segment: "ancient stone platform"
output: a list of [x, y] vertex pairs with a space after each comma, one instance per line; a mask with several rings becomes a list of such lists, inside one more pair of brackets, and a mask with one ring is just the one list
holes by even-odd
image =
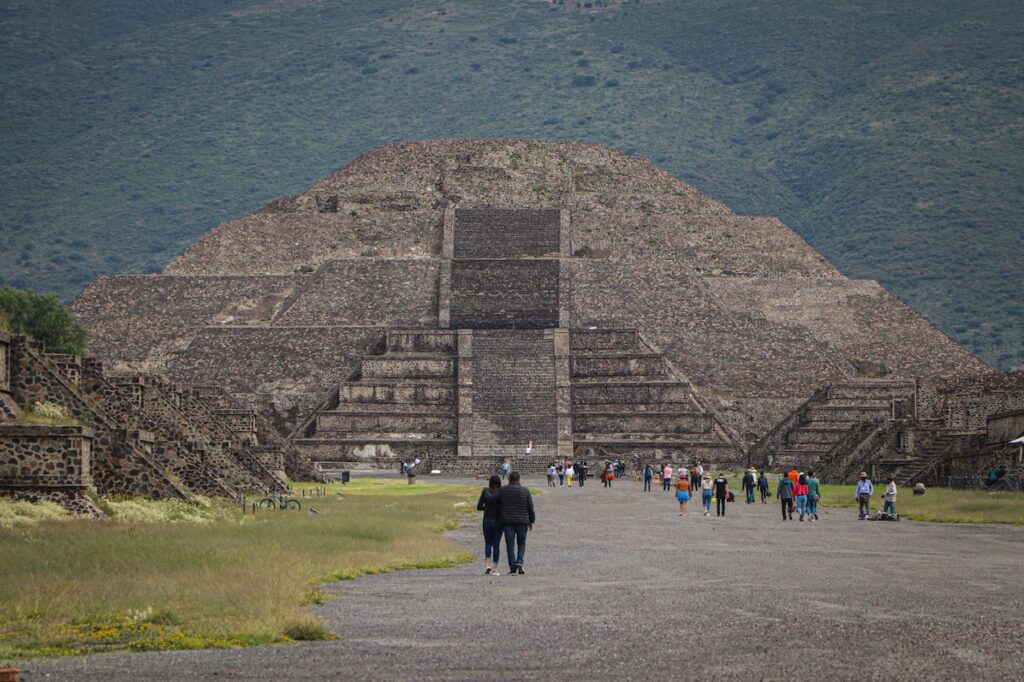
[[[439, 458], [471, 452], [494, 458], [523, 448], [533, 434], [539, 456], [587, 447], [602, 455], [632, 452], [639, 456], [722, 457], [722, 442], [742, 453], [821, 386], [870, 379], [893, 381], [971, 375], [989, 368], [874, 282], [848, 280], [783, 224], [774, 219], [742, 217], [644, 161], [599, 146], [565, 142], [452, 140], [391, 145], [365, 155], [300, 195], [282, 198], [249, 216], [214, 228], [158, 275], [99, 278], [72, 305], [89, 330], [92, 350], [117, 371], [162, 371], [180, 383], [218, 385], [325, 460], [391, 461], [423, 451]], [[415, 349], [404, 359], [391, 340], [402, 330], [469, 339], [481, 352], [462, 356], [455, 340], [447, 348]], [[529, 406], [536, 413], [554, 387], [554, 411], [535, 414], [501, 405], [497, 391], [513, 373], [525, 382], [519, 390], [541, 398]], [[544, 352], [489, 354], [505, 338], [511, 349], [535, 333], [545, 335]], [[580, 333], [621, 331], [623, 347], [586, 348]], [[824, 445], [807, 433], [805, 446]], [[464, 383], [475, 372], [481, 383]]]

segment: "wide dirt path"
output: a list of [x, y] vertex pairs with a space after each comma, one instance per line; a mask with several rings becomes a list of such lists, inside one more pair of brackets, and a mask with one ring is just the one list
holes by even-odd
[[[744, 679], [953, 678], [1021, 679], [1024, 656], [1024, 528], [856, 521], [855, 511], [824, 509], [820, 523], [781, 522], [776, 505], [732, 503], [725, 518], [679, 517], [670, 492], [642, 493], [636, 484], [618, 482], [610, 492], [593, 483], [582, 489], [555, 489], [537, 498], [538, 525], [529, 537], [525, 576], [484, 577], [481, 563], [450, 569], [394, 573], [342, 584], [343, 597], [318, 609], [341, 640], [292, 647], [98, 656], [32, 664], [24, 679], [170, 680], [193, 679], [625, 679], [740, 678]], [[480, 554], [478, 523], [454, 534], [455, 539]]]

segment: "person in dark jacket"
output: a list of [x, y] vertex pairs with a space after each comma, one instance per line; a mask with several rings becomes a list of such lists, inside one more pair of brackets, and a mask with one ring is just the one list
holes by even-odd
[[483, 511], [483, 532], [485, 543], [485, 575], [498, 575], [497, 563], [500, 557], [500, 542], [503, 532], [503, 528], [501, 516], [501, 478], [497, 475], [492, 475], [489, 480], [489, 485], [481, 491], [477, 506], [478, 511]]
[[788, 520], [792, 520], [793, 516], [794, 496], [795, 485], [789, 476], [780, 476], [777, 492], [777, 496], [781, 505], [783, 520], [787, 520], [787, 511], [788, 513]]
[[713, 482], [715, 498], [716, 498], [716, 516], [724, 516], [726, 511], [726, 503], [729, 491], [728, 482], [723, 474], [719, 474], [717, 478]]
[[768, 477], [763, 470], [759, 475], [757, 483], [761, 501], [763, 504], [767, 504], [767, 499], [770, 494], [769, 490], [770, 484]]
[[521, 485], [519, 472], [513, 470], [509, 475], [509, 484], [500, 490], [501, 518], [510, 570], [509, 575], [524, 575], [523, 564], [526, 546], [527, 531], [532, 530], [535, 519], [534, 505], [529, 489]]

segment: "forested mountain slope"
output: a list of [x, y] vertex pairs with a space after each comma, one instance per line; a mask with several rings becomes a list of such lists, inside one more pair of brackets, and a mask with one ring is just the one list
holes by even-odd
[[219, 0], [201, 3], [112, 0], [7, 2], [0, 9], [0, 84], [4, 105], [0, 133], [0, 282], [73, 296], [96, 274], [158, 270], [206, 230], [283, 194], [294, 193], [363, 152], [392, 140], [446, 137], [536, 137], [597, 142], [643, 155], [741, 213], [779, 216], [849, 276], [876, 278], [958, 340], [1000, 368], [1024, 364], [1024, 289], [1016, 256], [1024, 251], [1024, 143], [1024, 10], [1010, 0], [855, 3], [833, 0], [550, 3], [543, 0], [493, 3], [281, 0]]

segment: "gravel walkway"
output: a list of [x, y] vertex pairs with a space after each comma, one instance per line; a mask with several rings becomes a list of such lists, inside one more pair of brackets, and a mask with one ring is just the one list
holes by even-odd
[[[168, 680], [195, 679], [677, 679], [692, 677], [759, 679], [946, 678], [1021, 679], [1024, 643], [1024, 528], [856, 521], [856, 511], [824, 509], [820, 523], [782, 522], [776, 505], [732, 503], [725, 518], [679, 517], [670, 492], [642, 493], [636, 483], [618, 482], [611, 491], [592, 483], [583, 489], [555, 489], [536, 498], [538, 525], [529, 537], [525, 576], [483, 577], [482, 564], [373, 576], [340, 585], [342, 598], [317, 609], [342, 640], [289, 647], [104, 655], [24, 664], [23, 679]], [[452, 537], [481, 553], [477, 522]]]

